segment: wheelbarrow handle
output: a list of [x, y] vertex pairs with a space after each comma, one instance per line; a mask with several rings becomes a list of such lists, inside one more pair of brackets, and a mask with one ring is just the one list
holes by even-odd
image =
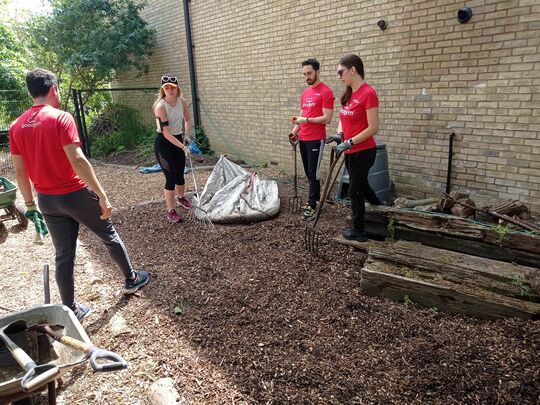
[[[27, 372], [21, 381], [21, 385], [24, 391], [32, 391], [36, 388], [52, 381], [56, 379], [60, 376], [60, 369], [56, 366], [50, 365], [38, 366], [36, 367], [34, 362], [34, 367]], [[36, 375], [36, 369], [39, 367], [47, 367], [46, 371], [43, 371]]]
[[[115, 353], [106, 350], [100, 349], [94, 347], [91, 350], [90, 364], [94, 372], [105, 372], [121, 370], [127, 368], [127, 363], [122, 357]], [[96, 361], [99, 359], [105, 359], [111, 361], [106, 363], [100, 364]]]
[[21, 380], [21, 386], [24, 391], [31, 391], [36, 388], [55, 379], [60, 375], [60, 371], [58, 367], [54, 365], [40, 365], [38, 366], [26, 352], [15, 344], [9, 337], [2, 332], [1, 336], [2, 340], [11, 352], [16, 361], [22, 366], [26, 373]]
[[[127, 362], [122, 357], [115, 353], [86, 344], [86, 343], [68, 336], [63, 336], [59, 338], [59, 342], [89, 354], [90, 354], [90, 364], [94, 372], [98, 372], [115, 371], [127, 368]], [[100, 365], [96, 360], [100, 360], [104, 359], [111, 361]]]

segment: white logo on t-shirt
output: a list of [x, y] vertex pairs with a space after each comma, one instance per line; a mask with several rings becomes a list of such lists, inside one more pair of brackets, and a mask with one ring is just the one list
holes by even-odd
[[30, 116], [27, 120], [27, 123], [21, 125], [21, 128], [33, 127], [34, 128], [42, 124], [41, 123], [41, 122], [36, 121], [34, 117], [35, 115], [31, 117]]

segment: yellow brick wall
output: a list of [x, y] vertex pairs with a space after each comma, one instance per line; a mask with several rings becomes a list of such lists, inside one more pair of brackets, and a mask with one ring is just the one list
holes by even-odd
[[[518, 198], [540, 211], [540, 5], [539, 0], [474, 0], [467, 2], [452, 0], [366, 0], [361, 2], [336, 0], [261, 1], [251, 0], [192, 0], [190, 4], [202, 123], [215, 151], [236, 155], [252, 163], [272, 162], [285, 171], [291, 171], [291, 155], [286, 136], [291, 127], [287, 119], [299, 110], [298, 96], [305, 87], [299, 65], [306, 58], [315, 57], [321, 61], [321, 77], [336, 93], [335, 117], [327, 132], [333, 133], [337, 127], [338, 99], [343, 89], [335, 74], [337, 62], [346, 53], [358, 53], [364, 60], [367, 80], [379, 93], [381, 125], [377, 140], [387, 144], [392, 179], [400, 193], [418, 196], [445, 189], [449, 134], [456, 131], [452, 185], [472, 193], [478, 201]], [[182, 1], [154, 0], [143, 12], [144, 18], [158, 30], [158, 42], [148, 74], [138, 79], [141, 86], [155, 85], [163, 72], [172, 71], [180, 76], [183, 90], [190, 103], [189, 77]], [[457, 10], [465, 4], [472, 7], [474, 16], [468, 24], [459, 24], [456, 18]], [[382, 32], [375, 23], [382, 18], [388, 20], [388, 28]]]

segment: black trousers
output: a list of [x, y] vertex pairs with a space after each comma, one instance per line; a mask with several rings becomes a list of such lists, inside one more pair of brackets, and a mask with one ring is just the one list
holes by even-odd
[[302, 161], [306, 176], [309, 182], [309, 190], [308, 203], [312, 208], [316, 208], [317, 204], [320, 199], [320, 166], [322, 159], [324, 147], [324, 141], [320, 140], [315, 140], [313, 141], [301, 141], [299, 142]]
[[122, 272], [126, 280], [132, 276], [133, 269], [127, 252], [123, 242], [113, 226], [111, 219], [100, 220], [101, 210], [97, 195], [87, 188], [67, 194], [61, 194], [55, 195], [38, 193], [38, 202], [50, 232], [55, 249], [56, 277], [57, 284], [63, 304], [73, 309], [75, 304], [74, 293], [74, 267], [78, 234], [80, 225], [84, 225], [98, 237], [105, 245], [111, 258]]
[[[166, 178], [165, 189], [170, 191], [175, 190], [175, 185], [185, 185], [184, 172], [186, 158], [183, 150], [178, 147], [167, 140], [162, 133], [158, 132], [155, 139], [154, 146], [154, 150], [156, 158]], [[183, 134], [178, 135], [173, 135], [181, 142], [183, 142]]]
[[368, 179], [369, 170], [374, 164], [376, 156], [376, 148], [365, 150], [345, 155], [345, 162], [347, 170], [349, 174], [349, 195], [351, 200], [353, 215], [353, 228], [358, 231], [363, 232], [365, 219], [365, 200], [374, 205], [379, 205], [380, 201], [375, 193], [369, 184]]

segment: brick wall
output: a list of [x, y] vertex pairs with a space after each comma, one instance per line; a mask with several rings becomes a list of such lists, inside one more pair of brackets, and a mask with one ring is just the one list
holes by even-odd
[[[249, 162], [273, 164], [288, 172], [291, 167], [290, 147], [285, 137], [291, 127], [287, 119], [299, 111], [298, 96], [305, 87], [299, 65], [304, 58], [316, 57], [322, 62], [321, 75], [339, 99], [342, 87], [335, 74], [337, 62], [346, 53], [357, 53], [363, 58], [366, 68], [366, 79], [379, 93], [381, 125], [377, 140], [387, 144], [391, 176], [400, 194], [420, 196], [445, 189], [449, 134], [456, 132], [452, 183], [457, 188], [468, 190], [477, 201], [518, 198], [532, 206], [535, 212], [540, 212], [540, 6], [537, 0], [475, 0], [468, 2], [452, 0], [410, 0], [320, 1], [192, 0], [190, 4], [202, 122], [215, 150], [239, 156]], [[158, 44], [148, 75], [138, 80], [145, 85], [156, 84], [162, 72], [171, 71], [180, 75], [184, 93], [190, 102], [189, 78], [182, 2], [154, 0], [142, 14], [158, 31]], [[474, 15], [468, 24], [459, 24], [456, 18], [457, 10], [465, 4], [472, 7]], [[336, 99], [334, 120], [327, 130], [332, 134], [337, 126], [338, 103]], [[382, 32], [375, 23], [382, 18], [388, 20], [388, 28]]]

